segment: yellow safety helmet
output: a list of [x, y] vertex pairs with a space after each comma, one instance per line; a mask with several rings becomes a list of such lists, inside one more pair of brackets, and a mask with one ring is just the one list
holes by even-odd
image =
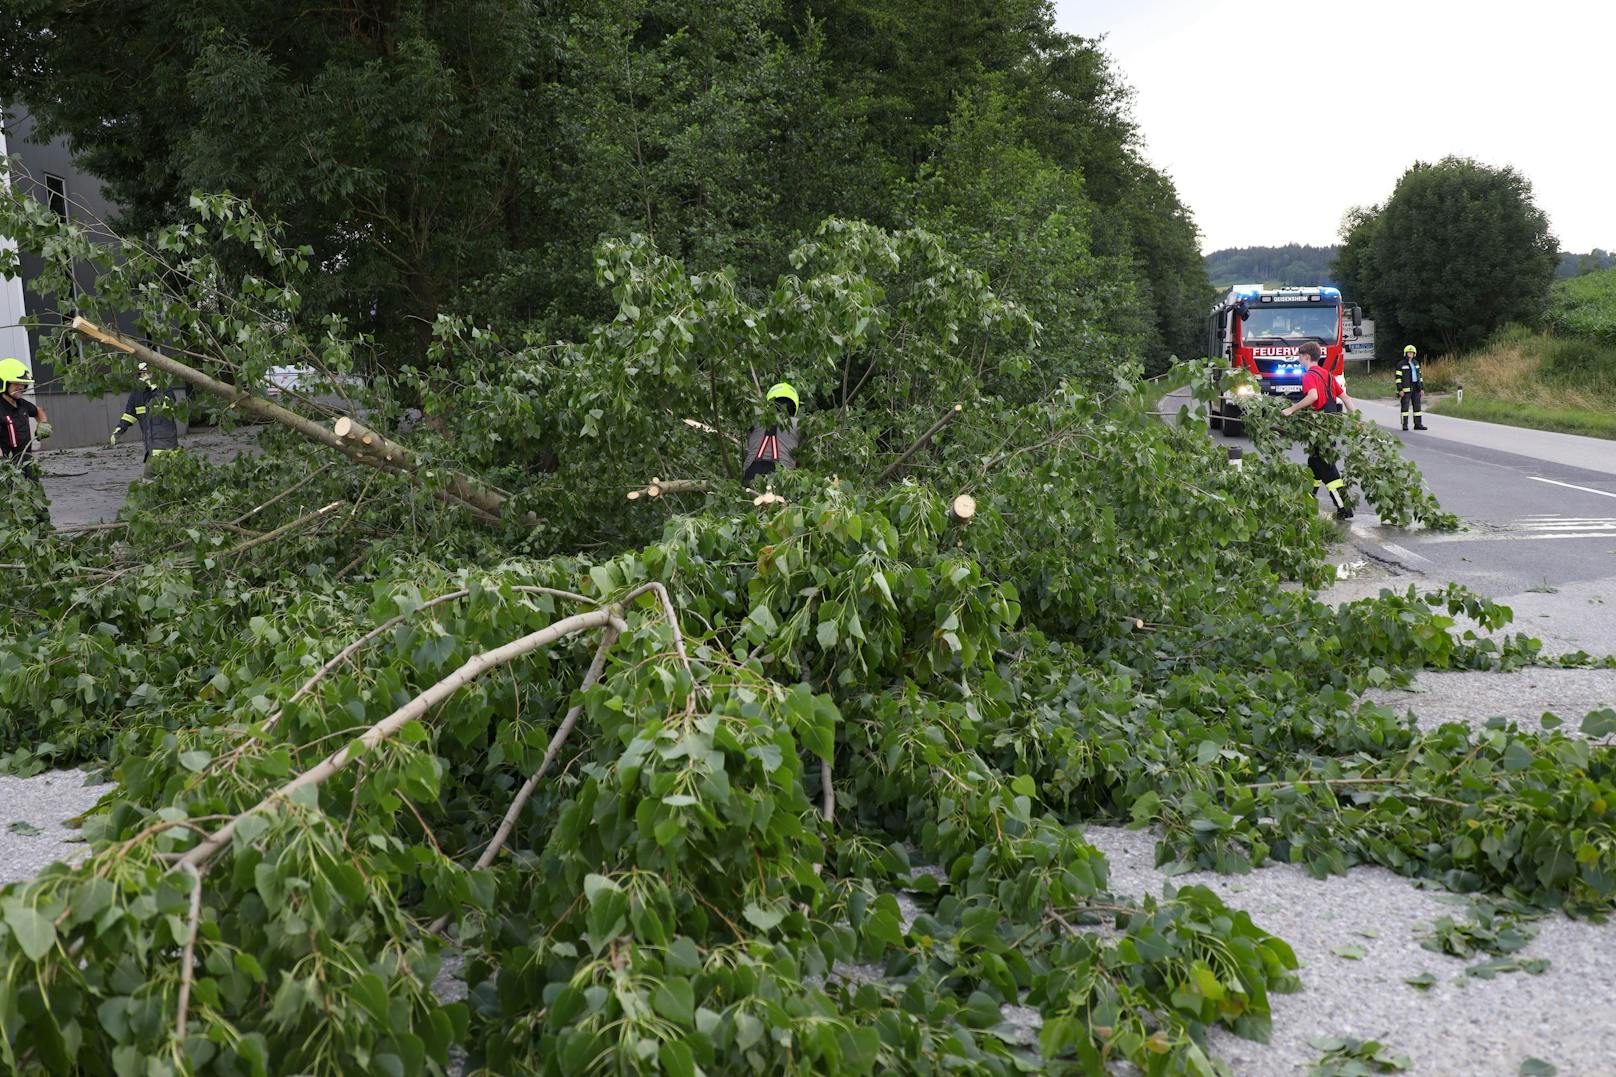
[[1412, 343], [1404, 346], [1403, 352], [1405, 355], [1409, 355], [1417, 353], [1417, 349]]
[[27, 367], [22, 361], [14, 357], [7, 357], [0, 360], [0, 386], [15, 382], [32, 384], [33, 380]]
[[800, 400], [797, 392], [791, 384], [786, 382], [781, 382], [769, 387], [765, 397], [766, 402], [771, 402], [780, 399], [790, 400], [794, 411], [800, 410]]

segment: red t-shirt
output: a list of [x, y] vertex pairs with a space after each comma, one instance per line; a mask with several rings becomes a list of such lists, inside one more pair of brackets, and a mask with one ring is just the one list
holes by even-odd
[[1304, 396], [1310, 389], [1315, 393], [1315, 399], [1312, 406], [1314, 410], [1339, 411], [1340, 407], [1338, 400], [1338, 392], [1335, 378], [1318, 364], [1305, 371], [1301, 384]]

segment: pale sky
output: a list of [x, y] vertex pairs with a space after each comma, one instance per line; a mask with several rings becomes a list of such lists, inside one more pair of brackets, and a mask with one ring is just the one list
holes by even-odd
[[[1526, 176], [1564, 251], [1616, 247], [1616, 0], [1538, 0], [1528, 3], [1487, 0], [1375, 0], [1338, 4], [1199, 0], [1054, 0], [1060, 29], [1087, 37], [1099, 37], [1136, 95], [1134, 109], [1150, 162], [1170, 173], [1202, 232], [1202, 249], [1290, 243], [1334, 244], [1343, 212], [1352, 205], [1383, 202], [1410, 163], [1461, 154], [1491, 165], [1513, 165]], [[1298, 160], [1307, 161], [1306, 176], [1295, 173]]]

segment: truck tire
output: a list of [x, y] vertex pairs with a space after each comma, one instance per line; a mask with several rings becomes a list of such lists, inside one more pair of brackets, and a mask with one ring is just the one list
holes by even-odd
[[1209, 406], [1209, 427], [1211, 431], [1220, 431], [1223, 425], [1222, 412], [1221, 414], [1222, 402], [1220, 400], [1212, 402]]
[[1242, 413], [1238, 405], [1230, 403], [1225, 406], [1222, 413], [1221, 430], [1225, 437], [1238, 437], [1244, 434], [1244, 425], [1239, 417]]

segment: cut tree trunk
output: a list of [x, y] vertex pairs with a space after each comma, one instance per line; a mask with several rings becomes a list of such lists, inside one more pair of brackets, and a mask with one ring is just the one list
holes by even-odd
[[[154, 350], [115, 331], [106, 330], [81, 317], [75, 317], [72, 328], [88, 338], [136, 357], [197, 389], [224, 400], [243, 411], [290, 428], [310, 440], [337, 451], [360, 464], [422, 478], [428, 467], [411, 451], [345, 418], [337, 420], [339, 425], [346, 421], [352, 424], [344, 430], [358, 430], [359, 436], [345, 436], [315, 421]], [[447, 472], [447, 483], [434, 491], [443, 500], [466, 507], [482, 520], [498, 522], [506, 498], [473, 479]], [[371, 436], [372, 443], [364, 443], [364, 435]]]

